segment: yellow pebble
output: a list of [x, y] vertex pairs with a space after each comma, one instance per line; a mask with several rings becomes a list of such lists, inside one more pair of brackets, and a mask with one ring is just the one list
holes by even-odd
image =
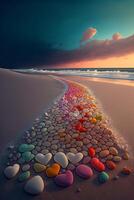
[[39, 163], [35, 163], [34, 166], [34, 168], [35, 172], [40, 173], [38, 172], [42, 172], [46, 170], [46, 166], [43, 165]]

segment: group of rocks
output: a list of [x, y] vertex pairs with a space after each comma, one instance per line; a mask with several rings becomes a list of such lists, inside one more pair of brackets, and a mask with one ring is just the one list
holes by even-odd
[[[37, 194], [43, 191], [46, 184], [45, 177], [54, 177], [55, 183], [59, 186], [66, 187], [72, 185], [74, 181], [74, 173], [82, 178], [87, 179], [91, 177], [97, 171], [99, 172], [98, 179], [100, 183], [105, 183], [109, 178], [109, 176], [105, 169], [114, 170], [117, 164], [123, 159], [128, 161], [129, 157], [127, 146], [114, 132], [110, 126], [108, 120], [100, 110], [100, 109], [96, 102], [95, 98], [91, 95], [87, 89], [78, 84], [67, 81], [68, 88], [64, 95], [60, 100], [55, 102], [53, 106], [39, 118], [37, 118], [33, 124], [33, 126], [30, 130], [26, 131], [21, 141], [18, 145], [14, 146], [13, 145], [9, 146], [8, 162], [4, 172], [5, 176], [10, 179], [17, 175], [19, 173], [18, 179], [20, 182], [28, 180], [24, 187], [25, 191], [31, 194]], [[122, 172], [129, 175], [132, 171], [128, 168], [123, 168]]]

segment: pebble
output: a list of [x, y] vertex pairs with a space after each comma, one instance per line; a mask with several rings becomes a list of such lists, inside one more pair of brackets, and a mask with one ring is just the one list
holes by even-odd
[[18, 171], [19, 173], [20, 165], [18, 164], [14, 164], [13, 166], [9, 166], [5, 168], [4, 173], [7, 178], [10, 179], [17, 175]]
[[91, 166], [97, 170], [97, 171], [101, 172], [105, 170], [105, 166], [99, 159], [94, 157], [94, 158], [91, 159]]
[[109, 150], [110, 154], [114, 155], [115, 156], [119, 155], [118, 154], [118, 150], [114, 147], [110, 147]]
[[54, 177], [58, 175], [60, 171], [60, 165], [56, 163], [54, 163], [54, 164], [46, 169], [46, 173], [48, 177]]
[[35, 160], [40, 163], [44, 165], [47, 165], [52, 158], [52, 154], [50, 153], [48, 153], [44, 155], [42, 153], [38, 153], [35, 157]]
[[19, 147], [19, 152], [23, 153], [24, 152], [31, 151], [36, 147], [34, 145], [30, 144], [21, 144]]
[[104, 183], [108, 181], [109, 180], [109, 176], [106, 172], [102, 172], [98, 175], [98, 179], [99, 183]]
[[124, 160], [129, 160], [129, 154], [126, 152], [125, 152], [122, 157]]
[[68, 160], [66, 155], [62, 152], [57, 152], [54, 157], [54, 161], [58, 163], [64, 168], [66, 168], [68, 164]]
[[84, 138], [83, 140], [83, 144], [89, 144], [90, 142], [91, 141], [87, 138]]
[[99, 154], [101, 158], [103, 158], [109, 155], [109, 150], [104, 150], [99, 153]]
[[49, 153], [49, 150], [45, 149], [44, 149], [40, 152], [45, 155], [45, 154]]
[[22, 153], [22, 158], [23, 158], [25, 162], [29, 162], [30, 161], [34, 158], [34, 154], [33, 154], [29, 151], [25, 151], [27, 152]]
[[64, 187], [68, 187], [72, 185], [74, 180], [73, 173], [69, 170], [68, 170], [64, 173], [60, 174], [55, 177], [55, 183], [59, 186]]
[[112, 161], [106, 161], [106, 165], [108, 169], [113, 170], [116, 168], [116, 164]]
[[22, 171], [26, 171], [30, 169], [30, 165], [28, 164], [26, 164], [22, 166]]
[[82, 164], [80, 164], [80, 165], [76, 167], [76, 174], [82, 178], [86, 179], [90, 178], [93, 174], [93, 172], [91, 168], [86, 165]]
[[35, 163], [33, 167], [35, 172], [38, 173], [42, 172], [46, 170], [46, 166], [39, 163]]
[[68, 152], [70, 153], [66, 153], [68, 154], [66, 155], [69, 161], [73, 164], [75, 164], [79, 162], [83, 159], [83, 154], [79, 152], [80, 153], [73, 154], [75, 153]]
[[75, 148], [70, 148], [70, 152], [73, 153], [77, 153], [77, 149]]
[[90, 157], [94, 157], [95, 155], [95, 149], [92, 147], [91, 146], [88, 150], [88, 151]]
[[44, 182], [41, 176], [38, 175], [33, 177], [29, 180], [28, 181], [25, 186], [24, 189], [27, 193], [34, 195], [37, 195], [41, 193], [42, 191], [43, 193], [44, 187]]
[[121, 161], [121, 157], [119, 156], [114, 156], [113, 159], [113, 161], [118, 162], [120, 162]]
[[131, 169], [128, 167], [124, 167], [121, 172], [122, 174], [126, 175], [130, 175], [132, 173], [132, 169]]
[[22, 173], [21, 173], [18, 178], [18, 181], [22, 182], [26, 180], [30, 177], [30, 171], [26, 171]]
[[58, 146], [55, 144], [56, 145], [52, 145], [51, 148], [51, 149], [56, 150], [57, 150]]

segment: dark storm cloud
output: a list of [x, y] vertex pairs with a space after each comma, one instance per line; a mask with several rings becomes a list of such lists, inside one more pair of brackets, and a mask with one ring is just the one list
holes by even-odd
[[102, 59], [106, 58], [122, 56], [130, 53], [134, 53], [134, 35], [131, 36], [126, 38], [122, 38], [117, 40], [112, 39], [110, 40], [94, 40], [90, 41], [83, 46], [77, 49], [73, 50], [63, 50], [54, 48], [55, 44], [47, 44], [42, 45], [42, 43], [38, 44], [34, 43], [28, 44], [23, 44], [19, 46], [19, 45], [14, 47], [14, 49], [10, 48], [5, 48], [3, 54], [4, 56], [0, 58], [2, 64], [2, 59], [3, 61], [3, 65], [15, 67], [16, 66], [18, 67], [42, 65], [50, 66], [59, 65], [65, 64], [73, 62], [86, 61], [98, 59]]

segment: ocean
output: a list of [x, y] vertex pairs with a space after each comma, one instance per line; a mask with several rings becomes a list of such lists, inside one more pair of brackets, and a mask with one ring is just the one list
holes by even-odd
[[44, 69], [32, 68], [30, 69], [26, 69], [14, 70], [17, 71], [21, 72], [38, 73], [54, 73], [62, 75], [68, 75], [83, 76], [87, 77], [102, 78], [115, 79], [130, 80], [134, 81], [134, 68], [83, 68], [75, 69], [77, 68], [63, 69]]

